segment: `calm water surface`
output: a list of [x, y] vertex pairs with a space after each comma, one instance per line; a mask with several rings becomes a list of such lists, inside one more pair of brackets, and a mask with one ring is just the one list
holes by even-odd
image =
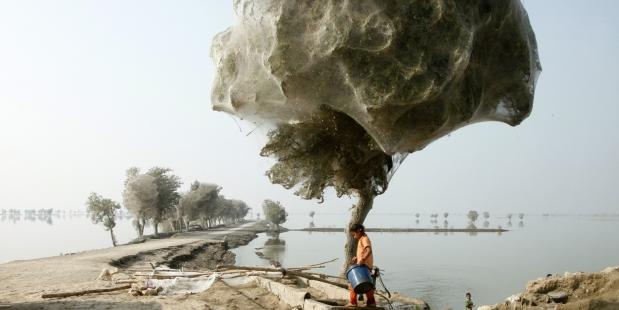
[[[463, 233], [448, 234], [420, 233], [368, 233], [373, 244], [375, 264], [385, 270], [384, 281], [388, 289], [426, 300], [435, 309], [463, 309], [464, 294], [470, 290], [477, 305], [499, 303], [506, 297], [522, 291], [528, 281], [550, 273], [561, 274], [567, 271], [598, 271], [606, 267], [619, 265], [619, 247], [614, 245], [619, 231], [619, 217], [608, 218], [577, 216], [525, 216], [524, 220], [512, 219], [510, 227], [508, 218], [489, 218], [488, 227], [495, 228], [500, 225], [511, 230], [505, 233], [481, 233], [474, 235]], [[285, 241], [286, 247], [265, 247], [266, 240], [274, 238], [262, 234], [247, 246], [234, 250], [237, 255], [237, 264], [269, 266], [269, 261], [256, 257], [255, 248], [263, 247], [262, 253], [278, 260], [285, 266], [300, 266], [340, 257], [344, 240], [344, 233], [286, 232], [278, 238]], [[437, 223], [430, 223], [430, 217], [421, 218], [417, 225], [413, 216], [404, 214], [398, 215], [374, 214], [367, 222], [367, 227], [386, 227], [382, 223], [392, 223], [391, 227], [431, 227], [444, 225], [444, 218], [440, 216]], [[315, 226], [334, 226], [342, 221], [343, 215], [316, 215], [314, 221]], [[466, 228], [467, 222], [465, 215], [455, 215], [448, 218], [448, 227]], [[340, 267], [340, 261], [317, 271], [336, 275]], [[290, 227], [307, 227], [311, 219], [306, 215], [305, 225], [292, 218]], [[484, 227], [482, 218], [476, 225]]]
[[[616, 237], [619, 233], [619, 217], [569, 216], [540, 216], [526, 215], [522, 221], [516, 217], [510, 221], [504, 215], [490, 218], [485, 226], [483, 217], [477, 220], [477, 226], [495, 228], [499, 225], [511, 231], [502, 234], [492, 233], [467, 234], [401, 233], [369, 233], [373, 243], [375, 262], [385, 271], [384, 282], [390, 290], [425, 299], [435, 309], [463, 309], [464, 294], [470, 290], [477, 305], [492, 304], [522, 290], [528, 281], [550, 273], [561, 274], [567, 271], [598, 271], [606, 267], [619, 265], [619, 249], [616, 245]], [[36, 258], [111, 246], [109, 234], [101, 225], [94, 225], [84, 216], [58, 215], [47, 219], [33, 219], [0, 217], [0, 263], [21, 259]], [[299, 266], [341, 257], [344, 240], [344, 233], [287, 232], [279, 235], [285, 246], [264, 246], [271, 237], [261, 234], [247, 246], [232, 250], [237, 254], [237, 265], [268, 266], [269, 262], [256, 256], [254, 248], [265, 247], [261, 251], [267, 256], [279, 261], [285, 266]], [[464, 214], [450, 214], [446, 223], [442, 213], [434, 223], [428, 215], [421, 215], [417, 224], [412, 214], [391, 214], [371, 213], [366, 223], [366, 227], [409, 227], [430, 228], [435, 226], [461, 228], [466, 227], [468, 222]], [[348, 215], [340, 214], [317, 213], [312, 221], [316, 227], [341, 227]], [[124, 243], [136, 237], [129, 218], [119, 219], [115, 232], [119, 242]], [[309, 227], [311, 219], [308, 215], [292, 213], [284, 226], [291, 228]], [[337, 275], [341, 265], [339, 261], [315, 271]]]
[[[112, 247], [110, 233], [104, 230], [103, 225], [93, 225], [85, 215], [57, 215], [49, 217], [34, 218], [26, 219], [23, 215], [17, 218], [7, 216], [0, 216], [0, 263], [16, 260], [45, 257], [94, 249]], [[119, 218], [114, 231], [118, 243], [126, 243], [137, 237], [136, 233], [131, 224], [131, 219], [125, 218]], [[145, 228], [145, 234], [153, 233], [150, 228]]]

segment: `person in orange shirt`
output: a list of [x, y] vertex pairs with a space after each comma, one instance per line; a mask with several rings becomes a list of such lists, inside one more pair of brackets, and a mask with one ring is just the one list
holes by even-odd
[[[366, 235], [364, 226], [361, 224], [355, 224], [350, 227], [350, 232], [355, 239], [358, 240], [357, 245], [356, 256], [352, 258], [350, 263], [353, 264], [366, 265], [372, 271], [373, 265], [373, 255], [372, 250], [371, 243], [367, 235]], [[374, 288], [366, 293], [367, 301], [366, 305], [369, 307], [376, 306], [376, 302], [374, 296]], [[357, 306], [357, 295], [353, 288], [349, 285], [350, 295], [350, 302], [346, 306]]]

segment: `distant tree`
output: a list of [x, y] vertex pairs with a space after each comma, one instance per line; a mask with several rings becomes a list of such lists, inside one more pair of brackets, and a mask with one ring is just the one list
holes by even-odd
[[468, 219], [473, 223], [477, 220], [478, 216], [479, 216], [477, 211], [473, 210], [470, 210], [467, 215]]
[[154, 178], [154, 182], [156, 185], [158, 196], [156, 203], [153, 206], [153, 208], [149, 209], [150, 213], [150, 217], [153, 223], [155, 236], [158, 234], [158, 225], [164, 220], [172, 215], [180, 199], [180, 194], [178, 193], [178, 189], [182, 183], [179, 177], [172, 174], [172, 170], [168, 168], [157, 167], [153, 167], [146, 173]]
[[207, 183], [201, 183], [196, 181], [191, 184], [189, 191], [183, 194], [180, 200], [177, 212], [179, 222], [184, 223], [186, 229], [189, 222], [195, 220], [200, 220], [204, 228], [209, 227], [214, 223], [217, 209], [220, 208], [220, 192], [223, 188], [217, 184]]
[[524, 217], [524, 213], [519, 213], [518, 217], [519, 215], [519, 219], [521, 219], [521, 221]]
[[152, 211], [157, 204], [158, 196], [157, 186], [155, 177], [145, 174], [140, 174], [138, 168], [130, 168], [127, 172], [127, 178], [125, 182], [125, 188], [123, 192], [123, 202], [125, 207], [134, 217], [133, 223], [140, 238], [143, 234], [144, 228], [153, 212]]
[[444, 215], [445, 220], [449, 215], [449, 213], [448, 212], [444, 212], [443, 217]]
[[220, 215], [219, 220], [227, 224], [237, 223], [241, 220], [246, 216], [250, 209], [244, 201], [240, 200], [230, 199], [225, 199], [223, 196], [220, 202], [223, 208], [222, 208], [219, 214]]
[[274, 201], [267, 199], [263, 201], [262, 205], [264, 216], [265, 214], [265, 219], [275, 225], [276, 230], [279, 230], [279, 225], [285, 222], [287, 218], [288, 214], [285, 209], [279, 201]]
[[310, 211], [309, 215], [313, 220], [315, 213], [315, 211], [311, 210], [313, 211]]
[[95, 224], [102, 223], [106, 230], [110, 231], [110, 235], [112, 240], [113, 246], [116, 246], [117, 244], [113, 230], [116, 224], [115, 219], [116, 211], [120, 209], [120, 205], [112, 200], [101, 196], [93, 192], [90, 195], [86, 203], [87, 213], [91, 220]]
[[415, 216], [417, 218], [421, 217], [420, 216], [420, 214], [419, 213], [415, 213], [414, 217]]
[[488, 219], [490, 216], [489, 212], [485, 211], [484, 213], [483, 211], [483, 217], [486, 219]]
[[510, 213], [508, 215], [507, 213], [507, 218], [508, 218], [510, 222], [511, 220], [513, 216], [514, 215]]

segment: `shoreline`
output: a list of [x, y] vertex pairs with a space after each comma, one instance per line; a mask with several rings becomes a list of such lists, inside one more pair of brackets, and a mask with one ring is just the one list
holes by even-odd
[[243, 309], [248, 301], [237, 298], [229, 299], [229, 288], [219, 287], [212, 292], [217, 292], [208, 303], [195, 296], [171, 296], [164, 298], [145, 296], [137, 299], [123, 291], [58, 299], [44, 300], [41, 295], [61, 292], [108, 288], [116, 286], [112, 281], [97, 280], [98, 276], [106, 269], [113, 273], [127, 277], [122, 269], [146, 267], [151, 270], [151, 264], [160, 265], [171, 263], [178, 267], [194, 267], [205, 268], [220, 263], [228, 263], [234, 260], [234, 254], [228, 250], [248, 243], [257, 237], [257, 233], [263, 232], [265, 227], [264, 222], [250, 222], [214, 230], [180, 232], [163, 239], [148, 239], [143, 242], [75, 253], [75, 254], [14, 261], [0, 264], [0, 305], [14, 309], [69, 309], [74, 308], [111, 309], [171, 309], [204, 307], [205, 303], [216, 308], [222, 304], [237, 303], [239, 308]]

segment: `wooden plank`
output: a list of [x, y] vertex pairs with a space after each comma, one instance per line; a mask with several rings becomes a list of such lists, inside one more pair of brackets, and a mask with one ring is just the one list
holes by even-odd
[[101, 293], [116, 291], [131, 288], [131, 285], [125, 285], [123, 286], [116, 287], [110, 288], [96, 289], [79, 291], [58, 293], [44, 294], [40, 297], [45, 298], [60, 298], [90, 294]]

